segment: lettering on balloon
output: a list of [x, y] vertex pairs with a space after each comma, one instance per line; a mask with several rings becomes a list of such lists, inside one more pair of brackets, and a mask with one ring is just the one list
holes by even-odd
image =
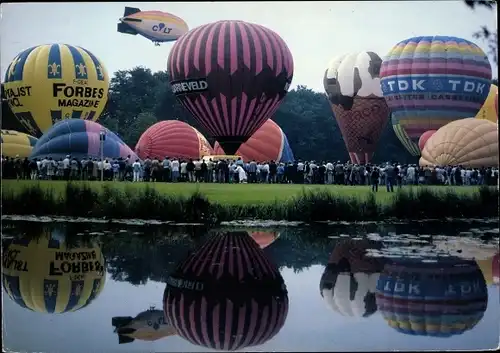
[[167, 285], [181, 289], [188, 289], [192, 290], [201, 291], [204, 289], [204, 284], [201, 282], [197, 281], [187, 280], [170, 277], [167, 280]]
[[432, 79], [410, 78], [399, 78], [397, 79], [386, 79], [382, 81], [382, 89], [385, 94], [411, 92], [446, 92], [467, 93], [481, 95], [486, 95], [489, 91], [489, 85], [484, 82], [476, 80], [456, 79]]
[[61, 276], [64, 274], [85, 274], [91, 272], [103, 273], [103, 265], [98, 261], [77, 261], [73, 262], [67, 261], [57, 262], [54, 261], [50, 262], [49, 273], [50, 276]]
[[76, 86], [70, 85], [63, 83], [53, 83], [53, 97], [58, 99], [58, 107], [73, 107], [94, 108], [98, 108], [100, 104], [100, 99], [102, 99], [105, 93], [104, 88]]
[[191, 79], [189, 80], [175, 81], [171, 83], [172, 91], [175, 95], [181, 95], [200, 92], [207, 91], [208, 89], [208, 84], [206, 79]]
[[379, 104], [374, 104], [369, 107], [363, 109], [351, 111], [345, 111], [345, 117], [349, 119], [355, 120], [359, 120], [365, 118], [367, 118], [375, 114], [378, 114], [382, 108]]
[[26, 272], [28, 271], [28, 266], [27, 261], [18, 259], [18, 255], [22, 252], [20, 250], [14, 249], [9, 249], [3, 253], [2, 260], [2, 267], [5, 269], [12, 269], [17, 271]]
[[32, 90], [32, 86], [20, 86], [22, 87], [10, 88], [6, 88], [4, 91], [7, 102], [10, 106], [15, 108], [24, 106], [22, 103], [20, 98], [25, 97], [29, 97], [32, 93], [31, 88]]
[[152, 26], [152, 30], [155, 32], [158, 32], [166, 34], [170, 34], [170, 32], [174, 29], [172, 28], [166, 27], [164, 23], [160, 23], [160, 24]]

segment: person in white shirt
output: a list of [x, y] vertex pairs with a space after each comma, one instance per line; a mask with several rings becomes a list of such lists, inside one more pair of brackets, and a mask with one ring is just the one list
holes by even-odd
[[239, 179], [239, 183], [247, 183], [247, 175], [244, 169], [241, 165], [237, 165], [236, 169], [236, 173], [237, 173]]
[[140, 175], [142, 167], [139, 161], [139, 159], [135, 159], [137, 160], [132, 164], [133, 174], [133, 182], [139, 182], [140, 180]]
[[268, 182], [269, 170], [269, 164], [267, 163], [263, 163], [261, 167], [260, 173], [261, 177], [261, 179], [262, 183], [266, 183]]
[[413, 185], [417, 184], [416, 183], [415, 176], [416, 176], [415, 172], [415, 168], [411, 165], [409, 166], [408, 167], [406, 173], [406, 184]]
[[187, 162], [183, 161], [182, 161], [180, 165], [180, 169], [181, 181], [183, 182], [187, 182]]
[[327, 184], [333, 184], [334, 180], [334, 176], [333, 178], [334, 172], [334, 167], [332, 163], [331, 162], [327, 162], [325, 167], [326, 169], [327, 176], [326, 180]]
[[171, 162], [170, 164], [171, 172], [172, 182], [177, 182], [179, 178], [180, 173], [179, 172], [180, 164], [178, 159], [174, 158]]

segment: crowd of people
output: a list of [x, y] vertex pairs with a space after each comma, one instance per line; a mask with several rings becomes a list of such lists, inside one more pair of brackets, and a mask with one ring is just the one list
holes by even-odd
[[198, 160], [171, 158], [160, 159], [147, 157], [143, 160], [127, 158], [109, 159], [104, 160], [88, 158], [78, 159], [68, 155], [57, 160], [47, 157], [40, 160], [16, 157], [12, 158], [2, 156], [2, 178], [9, 179], [53, 180], [93, 180], [147, 182], [266, 183], [321, 184], [352, 185], [367, 185], [377, 192], [379, 185], [385, 185], [388, 191], [393, 191], [395, 186], [400, 188], [404, 185], [497, 185], [499, 173], [498, 167], [467, 168], [462, 166], [422, 167], [389, 162], [379, 165], [372, 164], [362, 165], [325, 161], [319, 162], [298, 160], [292, 163], [244, 161], [240, 158], [236, 160], [223, 159], [215, 160], [208, 158]]

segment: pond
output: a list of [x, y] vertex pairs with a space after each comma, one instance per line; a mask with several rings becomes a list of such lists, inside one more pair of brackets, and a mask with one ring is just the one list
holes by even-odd
[[498, 347], [500, 333], [498, 224], [480, 222], [393, 224], [350, 224], [304, 228], [261, 229], [227, 228], [209, 230], [197, 227], [136, 226], [65, 223], [3, 222], [2, 263], [4, 338], [4, 347], [11, 351], [83, 353], [92, 352], [162, 352], [234, 350], [247, 351], [359, 351], [489, 349]]

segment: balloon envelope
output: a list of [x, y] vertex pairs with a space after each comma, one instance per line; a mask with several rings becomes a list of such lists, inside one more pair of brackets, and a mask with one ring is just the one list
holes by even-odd
[[219, 142], [227, 154], [234, 155], [237, 150], [277, 109], [291, 84], [293, 73], [293, 58], [286, 44], [280, 36], [266, 27], [241, 21], [226, 20], [199, 26], [180, 38], [174, 45], [168, 59], [168, 70], [171, 81], [172, 90], [182, 104], [214, 139]]
[[68, 248], [63, 236], [54, 232], [42, 234], [39, 238], [32, 238], [24, 237], [11, 240], [3, 254], [4, 259], [15, 258], [15, 261], [4, 261], [2, 268], [2, 280], [4, 291], [10, 299], [23, 308], [33, 311], [44, 313], [62, 313], [80, 310], [91, 303], [101, 292], [105, 283], [104, 256], [97, 244], [89, 244]]
[[380, 90], [380, 67], [382, 60], [375, 52], [363, 52], [343, 55], [333, 58], [328, 65], [324, 78], [324, 87], [329, 99], [352, 162], [357, 164], [370, 162], [372, 156], [375, 151], [382, 132], [388, 120], [390, 112]]
[[166, 318], [176, 329], [180, 336], [193, 344], [216, 350], [240, 350], [248, 347], [262, 344], [276, 335], [284, 325], [288, 310], [288, 297], [284, 280], [276, 267], [270, 263], [256, 242], [245, 232], [227, 232], [214, 234], [197, 250], [183, 261], [168, 279], [164, 295], [164, 308]]
[[420, 137], [418, 143], [419, 149], [422, 151], [425, 145], [428, 140], [436, 131], [437, 130], [431, 130], [424, 132]]
[[140, 158], [144, 159], [147, 157], [163, 159], [167, 156], [170, 157], [192, 159], [198, 160], [204, 156], [213, 155], [213, 150], [206, 138], [196, 129], [188, 124], [177, 120], [168, 120], [158, 122], [147, 129], [141, 136], [135, 148], [136, 152]]
[[487, 120], [479, 119], [469, 118], [452, 122], [439, 129], [427, 142], [422, 152], [422, 156], [419, 162], [420, 166], [431, 166], [461, 165], [465, 167], [469, 167], [476, 168], [492, 166], [498, 166], [499, 161], [498, 138], [498, 125]]
[[4, 92], [9, 105], [19, 121], [32, 136], [39, 137], [49, 129], [54, 123], [63, 119], [74, 119], [97, 120], [104, 109], [107, 100], [109, 84], [109, 78], [102, 62], [89, 51], [80, 47], [64, 44], [47, 44], [29, 48], [17, 55], [6, 70], [4, 84]]
[[417, 144], [419, 138], [425, 131], [438, 129], [451, 121], [475, 116], [483, 104], [488, 94], [491, 77], [491, 66], [485, 53], [475, 44], [462, 38], [443, 36], [421, 36], [407, 39], [395, 45], [385, 58], [380, 71], [382, 91], [395, 119], [413, 141]]
[[106, 136], [103, 145], [103, 158], [127, 158], [129, 155], [133, 161], [139, 157], [122, 141], [112, 132], [95, 122], [76, 119], [68, 119], [57, 123], [39, 139], [32, 152], [30, 158], [38, 158], [51, 157], [54, 159], [66, 158], [66, 154], [78, 159], [89, 158], [101, 159], [101, 146], [100, 135], [101, 131], [106, 131]]
[[485, 119], [495, 123], [499, 122], [498, 121], [497, 102], [498, 92], [498, 88], [496, 85], [492, 84], [490, 87], [489, 93], [483, 105], [475, 117], [479, 119]]
[[443, 337], [447, 337], [463, 333], [473, 328], [482, 318], [488, 304], [488, 292], [484, 277], [475, 261], [448, 257], [449, 258], [438, 258], [436, 262], [423, 262], [419, 259], [411, 260], [400, 260], [386, 265], [378, 280], [376, 293], [377, 305], [388, 325], [398, 331], [405, 334]]
[[19, 132], [11, 130], [5, 130], [1, 129], [1, 152], [3, 156], [10, 157], [18, 157], [22, 158], [29, 157], [38, 139], [32, 136]]
[[[286, 163], [294, 161], [294, 156], [286, 136], [280, 127], [273, 120], [269, 119], [256, 131], [248, 141], [242, 144], [236, 152], [236, 155], [241, 156], [244, 161], [268, 162], [272, 160]], [[217, 155], [224, 154], [224, 151], [217, 141], [214, 146], [214, 153]]]
[[417, 144], [410, 138], [406, 132], [401, 126], [399, 123], [399, 121], [392, 116], [391, 121], [395, 134], [401, 143], [409, 153], [413, 156], [419, 156], [420, 154], [420, 150]]

